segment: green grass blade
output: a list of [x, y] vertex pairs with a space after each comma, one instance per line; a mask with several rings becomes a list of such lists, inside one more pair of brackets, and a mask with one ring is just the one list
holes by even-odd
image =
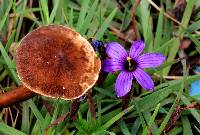
[[8, 18], [9, 13], [12, 7], [13, 1], [14, 0], [10, 0], [9, 3], [9, 4], [6, 10], [4, 15], [3, 16], [0, 21], [0, 31], [1, 31], [5, 23], [7, 18]]
[[189, 33], [188, 34], [189, 38], [191, 39], [196, 46], [199, 51], [200, 49], [200, 44], [199, 40], [194, 37]]
[[[158, 113], [160, 106], [160, 102], [156, 107], [153, 114], [150, 118], [150, 119], [148, 123], [148, 127], [151, 127], [155, 120], [156, 116]], [[146, 127], [142, 134], [143, 135], [149, 134], [148, 133], [148, 128]]]
[[74, 18], [74, 12], [73, 8], [70, 9], [69, 20], [69, 25], [70, 27], [74, 27], [73, 23], [74, 21], [73, 22]]
[[112, 95], [114, 94], [106, 89], [101, 88], [97, 87], [94, 87], [94, 89], [100, 93], [104, 94], [102, 95], [109, 96], [111, 98], [115, 98], [115, 95]]
[[164, 52], [167, 48], [168, 50], [168, 46], [169, 48], [173, 43], [174, 45], [174, 43], [176, 39], [177, 38], [173, 38], [167, 41], [162, 45], [160, 47], [156, 47], [155, 50], [155, 52]]
[[131, 135], [136, 135], [138, 131], [141, 124], [140, 119], [138, 116], [137, 119], [135, 121], [131, 130]]
[[[148, 110], [156, 106], [159, 102], [165, 98], [171, 93], [172, 93], [173, 89], [169, 89], [174, 86], [175, 88], [174, 84], [173, 86], [166, 88], [160, 89], [159, 91], [155, 91], [155, 92], [140, 99], [136, 101], [140, 111], [143, 112], [146, 110]], [[151, 103], [152, 104], [147, 104], [147, 103]]]
[[156, 132], [156, 135], [160, 135], [164, 129], [168, 122], [172, 114], [175, 109], [177, 103], [175, 102], [174, 102], [169, 111], [162, 122], [160, 127], [159, 128]]
[[200, 133], [200, 129], [194, 125], [194, 126], [198, 133]]
[[25, 133], [29, 134], [30, 130], [30, 125], [29, 112], [30, 112], [29, 109], [27, 102], [23, 102], [22, 105], [23, 103], [22, 114], [22, 120], [21, 131]]
[[154, 44], [154, 48], [156, 49], [160, 47], [161, 43], [162, 36], [163, 26], [163, 12], [164, 12], [162, 8], [161, 9], [161, 10], [159, 14], [158, 21], [156, 29], [155, 39]]
[[31, 110], [34, 114], [40, 125], [41, 129], [44, 129], [45, 128], [43, 124], [44, 120], [43, 116], [42, 115], [35, 104], [32, 100], [28, 100], [27, 102], [29, 106], [31, 109]]
[[191, 32], [195, 32], [193, 31], [199, 30], [200, 26], [200, 20], [199, 20], [195, 22], [190, 25], [186, 28], [186, 31]]
[[11, 45], [14, 41], [14, 37], [16, 32], [16, 30], [14, 30], [10, 33], [12, 34], [10, 35], [8, 40], [5, 46], [5, 51], [8, 53], [9, 50]]
[[131, 135], [127, 126], [124, 121], [121, 121], [120, 124], [121, 131], [122, 131], [124, 135]]
[[134, 105], [133, 105], [129, 107], [118, 114], [116, 115], [107, 122], [101, 127], [103, 130], [107, 130], [110, 126], [118, 120], [123, 116], [129, 112], [134, 108]]
[[81, 9], [79, 15], [78, 21], [76, 26], [76, 30], [80, 32], [81, 28], [81, 27], [85, 27], [83, 26], [85, 18], [89, 5], [90, 0], [85, 0], [83, 1], [82, 2]]
[[49, 22], [50, 24], [53, 23], [53, 22], [55, 18], [56, 13], [59, 6], [59, 0], [54, 0], [53, 9], [50, 15]]
[[190, 20], [191, 15], [192, 15], [193, 8], [196, 0], [189, 0], [187, 3], [183, 16], [181, 23], [181, 26], [179, 28], [178, 34], [180, 37], [182, 39], [184, 35], [184, 31], [186, 30], [183, 30], [187, 27]]
[[1, 122], [0, 125], [0, 133], [2, 133], [6, 135], [26, 135], [26, 134], [20, 131], [15, 129], [12, 127], [8, 126], [5, 124]]
[[183, 127], [183, 134], [186, 135], [193, 135], [190, 122], [187, 116], [183, 116], [182, 115], [181, 120], [183, 124], [182, 123]]
[[[191, 0], [189, 1], [188, 1], [186, 6], [182, 20], [181, 25], [179, 28], [178, 35], [179, 35], [179, 39], [178, 37], [175, 43], [174, 41], [174, 43], [170, 48], [168, 56], [167, 61], [170, 61], [174, 59], [179, 49], [180, 43], [180, 39], [182, 39], [184, 35], [184, 28], [186, 28], [189, 22], [193, 8], [195, 1], [196, 0]], [[164, 75], [168, 75], [169, 71], [171, 67], [171, 66], [167, 68], [163, 71]]]
[[48, 5], [48, 1], [46, 0], [40, 0], [41, 11], [42, 15], [41, 15], [43, 19], [42, 19], [44, 24], [49, 24], [50, 22], [49, 14]]
[[[175, 108], [178, 104], [178, 103], [180, 100], [182, 96], [184, 87], [187, 81], [188, 84], [189, 82], [186, 77], [187, 77], [186, 74], [187, 76], [186, 71], [186, 61], [184, 58], [181, 62], [183, 66], [183, 77], [182, 82], [181, 80], [179, 87], [178, 85], [179, 92], [178, 90], [177, 96], [174, 103], [173, 104], [166, 116], [161, 124], [161, 125], [157, 131], [156, 130], [156, 135], [160, 135], [168, 123], [169, 120], [171, 116], [175, 109]], [[182, 55], [182, 52], [180, 52], [179, 55]]]
[[0, 43], [0, 50], [4, 60], [8, 69], [10, 75], [13, 80], [13, 82], [14, 80], [16, 84], [17, 82], [18, 86], [20, 81], [16, 73], [14, 64], [13, 63], [7, 53], [1, 42]]
[[149, 6], [149, 2], [146, 0], [141, 0], [141, 1], [138, 7], [137, 8], [137, 15], [140, 19], [140, 22], [142, 26], [142, 31], [146, 45], [147, 45], [147, 47], [148, 49], [151, 42], [150, 40], [152, 40], [152, 35], [153, 35], [151, 30], [152, 30], [151, 20], [152, 20], [150, 14]]
[[[177, 38], [175, 38], [175, 39], [171, 45], [170, 48], [168, 56], [166, 62], [168, 62], [174, 60], [174, 59], [177, 54], [179, 48], [180, 42], [181, 41]], [[163, 75], [168, 75], [169, 72], [171, 68], [171, 66], [168, 67], [163, 70]]]
[[101, 39], [103, 36], [106, 30], [109, 26], [114, 17], [116, 13], [118, 8], [115, 8], [105, 20], [98, 30], [96, 34], [95, 35], [95, 39]]
[[[17, 24], [15, 25], [17, 25], [16, 28], [17, 26], [16, 30], [15, 41], [17, 42], [19, 38], [22, 27], [23, 20], [24, 16], [24, 14], [22, 13], [19, 18], [19, 20]], [[27, 4], [27, 0], [25, 0], [21, 3], [20, 7], [17, 7], [21, 10], [25, 10]], [[17, 13], [16, 12], [16, 14], [17, 14]]]
[[88, 13], [84, 21], [83, 26], [82, 28], [81, 26], [80, 33], [83, 33], [81, 34], [85, 35], [87, 31], [90, 27], [90, 25], [89, 25], [91, 22], [96, 12], [97, 5], [99, 0], [95, 0], [91, 7], [88, 11]]

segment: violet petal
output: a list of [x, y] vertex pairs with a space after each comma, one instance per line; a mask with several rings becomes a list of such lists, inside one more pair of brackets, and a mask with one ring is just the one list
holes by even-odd
[[121, 45], [116, 42], [111, 42], [107, 44], [106, 47], [106, 52], [108, 56], [114, 59], [119, 59], [117, 60], [125, 61], [128, 56], [127, 52], [126, 51]]
[[144, 54], [140, 56], [139, 56], [137, 60], [140, 68], [151, 68], [160, 66], [165, 60], [166, 58], [165, 56], [159, 53], [148, 53]]
[[131, 90], [133, 75], [131, 72], [122, 71], [118, 76], [116, 81], [115, 88], [117, 96], [117, 97], [121, 97], [126, 95]]
[[149, 89], [147, 90], [153, 91], [154, 89], [154, 83], [150, 76], [145, 72], [141, 69], [139, 68], [138, 68], [133, 72], [132, 72], [137, 81], [144, 89]]
[[134, 41], [132, 44], [129, 55], [130, 55], [131, 58], [134, 59], [138, 57], [143, 50], [144, 50], [145, 46], [144, 42], [141, 40], [136, 40], [138, 41]]
[[122, 70], [123, 68], [123, 64], [120, 60], [114, 59], [110, 59], [103, 61], [103, 64], [102, 69], [107, 72], [113, 72], [118, 70]]

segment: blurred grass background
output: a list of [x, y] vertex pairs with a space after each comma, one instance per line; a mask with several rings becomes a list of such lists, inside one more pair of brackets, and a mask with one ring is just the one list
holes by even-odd
[[[81, 135], [88, 134], [98, 135], [107, 134], [122, 134], [126, 135], [147, 134], [168, 134], [172, 135], [181, 134], [189, 135], [196, 134], [200, 134], [200, 115], [198, 107], [189, 108], [194, 102], [198, 104], [200, 95], [190, 96], [190, 84], [195, 81], [200, 79], [199, 73], [194, 72], [195, 67], [200, 64], [200, 44], [199, 40], [200, 36], [200, 0], [157, 0], [159, 1], [148, 0], [64, 0], [0, 0], [0, 85], [2, 93], [8, 91], [13, 87], [21, 84], [16, 72], [15, 63], [15, 51], [20, 41], [27, 33], [40, 26], [51, 24], [59, 24], [73, 28], [86, 38], [93, 38], [105, 42], [116, 41], [129, 48], [132, 41], [139, 39], [143, 39], [146, 45], [145, 52], [159, 52], [164, 54], [167, 58], [166, 62], [160, 67], [155, 69], [147, 70], [152, 76], [156, 85], [155, 92], [151, 93], [143, 90], [136, 84], [132, 92], [128, 108], [124, 110], [121, 107], [122, 100], [116, 98], [114, 90], [116, 74], [109, 74], [102, 84], [93, 88], [92, 95], [96, 109], [96, 119], [93, 119], [86, 99], [81, 104], [75, 120], [71, 121], [67, 118], [56, 125], [49, 128], [49, 125], [63, 114], [69, 112], [70, 101], [57, 100], [39, 96], [20, 103], [8, 108], [4, 108], [0, 113], [0, 134], [13, 135], [24, 135], [28, 134], [35, 135], [60, 135], [77, 134]], [[133, 9], [137, 2], [138, 4], [133, 13]], [[135, 15], [135, 20], [133, 25], [133, 14]], [[186, 109], [180, 109], [181, 107]]]

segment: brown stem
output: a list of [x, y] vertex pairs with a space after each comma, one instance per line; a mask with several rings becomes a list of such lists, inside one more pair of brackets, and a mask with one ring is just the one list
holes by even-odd
[[130, 98], [130, 94], [128, 92], [128, 94], [122, 97], [122, 102], [121, 107], [122, 105], [122, 110], [124, 110], [128, 108], [128, 106]]
[[93, 100], [92, 97], [92, 93], [90, 92], [88, 92], [88, 99], [87, 100], [89, 105], [89, 109], [94, 119], [96, 119], [95, 105]]
[[27, 88], [24, 86], [20, 86], [8, 92], [1, 94], [0, 95], [0, 108], [7, 107], [18, 102], [23, 101], [32, 97], [36, 94], [35, 93], [31, 91]]

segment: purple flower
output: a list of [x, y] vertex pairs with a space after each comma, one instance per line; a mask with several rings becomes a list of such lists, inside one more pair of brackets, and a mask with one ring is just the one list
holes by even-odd
[[145, 72], [144, 72], [143, 68], [152, 68], [160, 66], [165, 60], [165, 56], [159, 53], [146, 53], [140, 56], [139, 56], [144, 49], [145, 47], [144, 41], [138, 40], [133, 43], [130, 49], [129, 53], [119, 44], [115, 42], [111, 42], [107, 44], [106, 49], [106, 51], [107, 55], [112, 59], [105, 60], [103, 63], [103, 70], [107, 72], [112, 72], [116, 71], [121, 70], [121, 72], [118, 76], [116, 81], [115, 88], [117, 96], [120, 97], [124, 96], [130, 91], [132, 84], [132, 79], [135, 78], [140, 85], [145, 89], [152, 91], [154, 90], [154, 83], [150, 76]]

